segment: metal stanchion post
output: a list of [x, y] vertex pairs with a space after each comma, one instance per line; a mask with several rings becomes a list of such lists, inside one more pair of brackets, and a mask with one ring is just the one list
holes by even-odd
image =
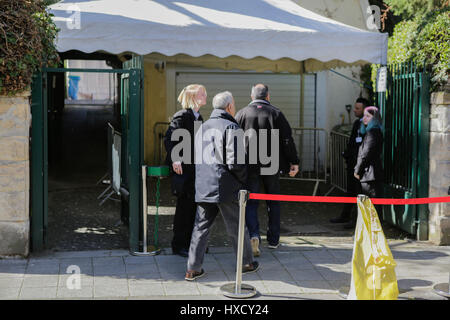
[[242, 284], [242, 272], [243, 250], [244, 243], [245, 221], [246, 201], [247, 203], [249, 192], [246, 190], [240, 190], [239, 193], [239, 221], [238, 242], [237, 253], [236, 274], [236, 278], [235, 283], [230, 283], [222, 286], [221, 290], [225, 296], [232, 298], [249, 298], [255, 296], [257, 292], [253, 286], [245, 284]]
[[160, 253], [160, 249], [155, 247], [156, 246], [150, 246], [151, 251], [148, 251], [147, 236], [147, 217], [148, 213], [147, 198], [147, 187], [146, 183], [147, 177], [147, 168], [146, 166], [142, 166], [142, 187], [143, 209], [143, 251], [141, 252], [131, 252], [132, 255], [139, 256], [143, 256], [156, 255]]
[[450, 298], [450, 272], [449, 275], [449, 282], [447, 283], [440, 283], [433, 286], [433, 291], [437, 294], [444, 297], [449, 298]]
[[142, 166], [142, 185], [143, 213], [143, 252], [147, 252], [147, 224], [148, 212], [147, 195], [146, 176], [147, 178], [146, 171], [146, 167]]

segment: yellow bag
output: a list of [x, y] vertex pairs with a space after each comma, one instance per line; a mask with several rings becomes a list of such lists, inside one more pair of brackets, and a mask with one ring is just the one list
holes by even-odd
[[358, 196], [358, 214], [355, 232], [354, 244], [352, 262], [352, 272], [350, 289], [347, 300], [396, 300], [399, 295], [395, 270], [396, 264], [387, 243], [376, 211], [370, 199], [365, 196]]

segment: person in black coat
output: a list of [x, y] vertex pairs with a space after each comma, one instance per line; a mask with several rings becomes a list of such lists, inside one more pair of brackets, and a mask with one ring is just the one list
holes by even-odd
[[[195, 190], [195, 199], [198, 205], [190, 246], [185, 280], [191, 281], [204, 275], [202, 267], [204, 256], [207, 246], [210, 230], [218, 213], [222, 215], [227, 232], [231, 239], [234, 250], [237, 252], [239, 227], [239, 213], [238, 192], [245, 187], [247, 172], [243, 135], [243, 131], [241, 136], [237, 135], [241, 129], [233, 117], [235, 113], [234, 99], [230, 92], [226, 91], [217, 94], [212, 101], [214, 109], [210, 117], [196, 133], [195, 142], [195, 163], [196, 169]], [[245, 230], [244, 235], [242, 273], [256, 272], [260, 264], [253, 260], [252, 250], [248, 234]]]
[[[342, 155], [346, 162], [346, 174], [347, 188], [346, 197], [355, 197], [361, 192], [360, 183], [354, 176], [354, 167], [356, 164], [359, 148], [363, 139], [363, 136], [360, 131], [364, 110], [369, 104], [367, 99], [360, 97], [355, 102], [353, 111], [356, 118], [357, 118], [353, 123], [351, 134], [346, 148]], [[353, 228], [356, 220], [356, 204], [346, 203], [348, 204], [344, 204], [342, 212], [338, 217], [330, 219], [330, 223], [348, 223], [343, 227], [347, 229]]]
[[[249, 172], [247, 182], [247, 188], [252, 193], [259, 193], [261, 182], [264, 186], [265, 192], [269, 194], [280, 194], [279, 173], [286, 173], [293, 177], [299, 172], [299, 161], [295, 144], [292, 135], [292, 130], [287, 120], [281, 111], [270, 103], [270, 96], [268, 86], [263, 84], [256, 84], [251, 91], [252, 102], [236, 114], [236, 119], [241, 128], [246, 132], [254, 129], [256, 139], [249, 138], [246, 143]], [[267, 201], [268, 224], [267, 233], [268, 248], [275, 249], [279, 246], [280, 230], [280, 201]], [[258, 207], [259, 201], [250, 199], [247, 203], [246, 222], [250, 236], [254, 256], [260, 256], [259, 244], [261, 240], [260, 235], [258, 216]], [[267, 164], [261, 159], [262, 155], [260, 151], [262, 132], [267, 132], [267, 140], [266, 150], [271, 159]], [[279, 137], [279, 150], [272, 149], [271, 142], [275, 136], [272, 130], [278, 130]], [[252, 162], [252, 155], [256, 160]]]
[[[195, 175], [194, 152], [195, 122], [203, 123], [203, 119], [199, 112], [200, 107], [206, 104], [206, 100], [207, 94], [204, 85], [192, 84], [185, 87], [180, 94], [178, 99], [183, 109], [175, 113], [167, 131], [164, 137], [164, 143], [167, 154], [166, 162], [169, 166], [171, 170], [172, 193], [177, 196], [177, 201], [175, 214], [173, 224], [173, 237], [171, 245], [173, 254], [177, 254], [184, 257], [188, 256], [190, 241], [196, 212], [195, 193]], [[177, 129], [183, 129], [189, 132], [190, 141], [184, 141], [177, 135], [172, 142], [172, 136]], [[179, 151], [177, 145], [184, 142], [188, 143], [191, 150], [190, 155], [186, 153], [184, 155], [182, 148], [180, 153], [172, 155], [172, 151]], [[183, 133], [182, 131], [178, 131], [177, 133]]]
[[[359, 180], [361, 185], [362, 193], [366, 195], [370, 198], [378, 198], [382, 197], [383, 187], [382, 189], [383, 172], [381, 154], [382, 156], [383, 140], [383, 130], [380, 113], [377, 107], [372, 106], [365, 108], [362, 127], [361, 125], [360, 132], [365, 135], [359, 149], [357, 162], [354, 168], [354, 177]], [[382, 208], [379, 204], [375, 206], [381, 223], [383, 221], [382, 216]]]

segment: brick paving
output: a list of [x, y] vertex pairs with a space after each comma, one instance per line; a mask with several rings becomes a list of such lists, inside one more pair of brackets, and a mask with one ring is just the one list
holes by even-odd
[[[187, 259], [179, 256], [172, 255], [170, 248], [163, 248], [161, 254], [154, 256], [133, 256], [126, 250], [110, 250], [46, 252], [23, 259], [0, 259], [0, 300], [43, 299], [183, 299], [196, 300], [229, 299], [222, 294], [220, 286], [235, 281], [235, 255], [230, 247], [211, 247], [204, 261], [205, 276], [192, 282], [184, 281], [184, 275]], [[258, 260], [261, 266], [256, 273], [243, 275], [243, 283], [249, 284], [257, 288], [258, 294], [249, 300], [272, 299], [284, 299], [344, 300], [338, 290], [350, 286], [352, 249], [353, 245], [351, 238], [310, 237], [282, 237], [281, 241], [282, 245], [276, 250], [269, 249], [262, 244], [262, 253]], [[390, 240], [389, 245], [397, 263], [396, 272], [400, 292], [399, 299], [415, 299], [438, 300], [447, 299], [433, 292], [432, 288], [435, 284], [449, 281], [450, 263], [450, 246], [435, 246], [425, 242], [398, 240]], [[74, 270], [80, 270], [80, 288], [74, 288], [73, 274]]]

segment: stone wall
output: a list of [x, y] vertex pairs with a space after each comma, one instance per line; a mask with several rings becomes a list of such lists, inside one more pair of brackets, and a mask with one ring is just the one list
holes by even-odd
[[29, 99], [30, 92], [28, 92], [12, 97], [0, 96], [0, 256], [27, 256], [29, 252], [29, 237], [30, 223], [29, 216], [30, 174], [29, 170], [30, 166], [29, 161], [29, 132], [31, 119]]
[[[429, 192], [429, 197], [447, 196], [450, 184], [450, 90], [446, 89], [445, 91], [441, 92], [432, 93], [430, 110], [431, 114], [430, 129], [430, 153]], [[430, 213], [429, 218], [429, 240], [438, 245], [450, 245], [450, 203], [429, 204]]]

